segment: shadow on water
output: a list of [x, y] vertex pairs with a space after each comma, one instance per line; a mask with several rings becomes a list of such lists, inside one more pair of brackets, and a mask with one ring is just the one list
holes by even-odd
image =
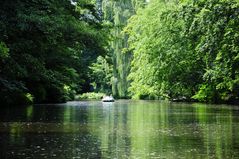
[[139, 101], [121, 100], [114, 103], [89, 102], [69, 102], [65, 104], [49, 105], [39, 105], [23, 107], [3, 108], [0, 114], [0, 158], [6, 159], [13, 158], [55, 158], [59, 159], [76, 158], [239, 158], [239, 108], [222, 105], [218, 106], [214, 105], [196, 104], [179, 104], [156, 101]]

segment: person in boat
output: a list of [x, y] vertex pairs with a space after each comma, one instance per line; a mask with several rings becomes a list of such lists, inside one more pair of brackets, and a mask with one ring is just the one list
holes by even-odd
[[114, 100], [113, 96], [111, 95], [109, 96], [104, 96], [102, 100], [102, 101], [109, 102], [113, 102]]

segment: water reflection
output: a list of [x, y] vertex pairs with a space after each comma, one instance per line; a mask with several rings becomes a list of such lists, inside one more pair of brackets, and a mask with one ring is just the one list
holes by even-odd
[[237, 107], [205, 105], [203, 104], [176, 104], [163, 102], [149, 101], [122, 101], [124, 100], [113, 103], [89, 102], [70, 102], [66, 104], [54, 105], [40, 105], [25, 107], [7, 108], [3, 108], [0, 114], [0, 158], [55, 158], [59, 159], [72, 158], [224, 158], [239, 158], [239, 112]]

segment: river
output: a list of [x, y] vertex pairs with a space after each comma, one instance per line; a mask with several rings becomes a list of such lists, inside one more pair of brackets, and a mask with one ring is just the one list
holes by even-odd
[[142, 101], [120, 100], [113, 103], [104, 103], [96, 101], [69, 102], [65, 104], [59, 104], [39, 105], [20, 107], [1, 107], [0, 116], [0, 159], [26, 159], [30, 158], [39, 159], [49, 158], [62, 159], [93, 158], [91, 159], [104, 158], [114, 159], [135, 158], [143, 159], [152, 158], [213, 158], [224, 159], [239, 158], [239, 106], [174, 103], [158, 101]]

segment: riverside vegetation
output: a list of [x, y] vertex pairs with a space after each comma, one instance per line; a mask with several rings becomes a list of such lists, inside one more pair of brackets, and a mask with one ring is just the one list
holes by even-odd
[[95, 91], [113, 95], [119, 98], [154, 99], [180, 99], [216, 103], [239, 103], [239, 9], [239, 2], [235, 0], [141, 0], [83, 0], [78, 1], [58, 0], [17, 0], [13, 2], [2, 0], [0, 9], [0, 103], [5, 104], [48, 103], [72, 100], [76, 94]]

